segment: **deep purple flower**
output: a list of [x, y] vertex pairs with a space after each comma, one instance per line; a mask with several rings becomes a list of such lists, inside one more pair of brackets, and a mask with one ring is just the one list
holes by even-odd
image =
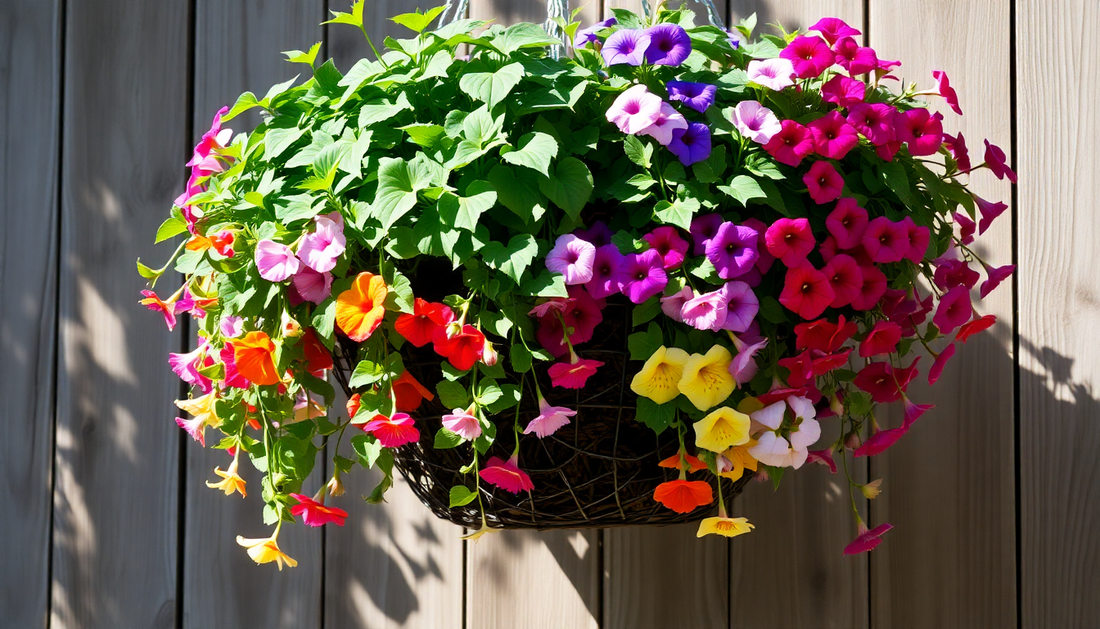
[[684, 167], [707, 159], [711, 153], [711, 137], [709, 129], [705, 123], [690, 123], [687, 129], [682, 130], [678, 129], [673, 131], [673, 139], [668, 145], [668, 149], [679, 158]]
[[634, 303], [639, 304], [662, 292], [668, 282], [662, 258], [656, 250], [651, 249], [642, 253], [626, 255], [616, 274], [616, 280], [622, 293]]
[[595, 299], [601, 299], [619, 292], [619, 287], [615, 277], [618, 270], [625, 259], [614, 244], [607, 244], [596, 248], [594, 260], [592, 267], [592, 279], [585, 285], [588, 291]]
[[687, 106], [699, 112], [705, 112], [714, 101], [717, 93], [717, 87], [711, 84], [679, 81], [669, 81], [666, 86], [670, 100], [683, 102]]
[[620, 29], [611, 35], [604, 44], [601, 53], [607, 65], [626, 64], [633, 66], [641, 65], [651, 44], [651, 37], [648, 32], [636, 29]]
[[704, 215], [695, 217], [692, 221], [690, 227], [690, 231], [694, 244], [693, 251], [693, 255], [701, 255], [705, 254], [707, 242], [717, 234], [719, 227], [723, 224], [724, 220], [720, 214], [716, 213]]
[[716, 269], [719, 277], [723, 279], [732, 279], [745, 274], [752, 268], [759, 256], [757, 249], [758, 232], [753, 228], [728, 222], [724, 222], [719, 228], [714, 237], [707, 242], [705, 253]]
[[650, 64], [661, 65], [678, 66], [686, 60], [692, 50], [690, 38], [684, 29], [678, 25], [672, 24], [658, 24], [644, 31], [651, 39], [648, 47], [645, 52], [645, 58]]
[[589, 27], [577, 31], [574, 37], [573, 44], [574, 48], [579, 48], [599, 40], [595, 33], [603, 29], [608, 28], [617, 24], [617, 19], [613, 17], [596, 23]]
[[588, 230], [577, 229], [573, 232], [576, 236], [591, 243], [597, 248], [599, 248], [605, 245], [611, 244], [612, 230], [602, 221], [595, 221]]

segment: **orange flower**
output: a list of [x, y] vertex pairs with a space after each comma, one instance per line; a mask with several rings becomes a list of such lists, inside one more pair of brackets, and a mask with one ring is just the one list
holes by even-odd
[[388, 290], [382, 277], [364, 271], [358, 275], [350, 288], [338, 296], [336, 306], [336, 322], [339, 329], [355, 342], [361, 342], [369, 338], [382, 322], [385, 313], [384, 303]]
[[238, 372], [246, 379], [257, 385], [272, 385], [280, 382], [273, 357], [275, 346], [268, 335], [261, 331], [254, 331], [246, 334], [242, 339], [236, 340], [232, 343], [234, 350], [234, 358]]
[[434, 395], [413, 377], [409, 372], [405, 370], [393, 383], [396, 410], [407, 412], [415, 411], [421, 404], [424, 399], [430, 401], [434, 399]]
[[[700, 459], [692, 455], [683, 453], [688, 465], [688, 471], [693, 472], [707, 469], [707, 465]], [[671, 468], [683, 471], [682, 465], [679, 452], [659, 462], [659, 466], [665, 468]]]
[[668, 508], [678, 513], [688, 513], [701, 506], [710, 505], [713, 501], [713, 493], [710, 484], [704, 481], [690, 481], [679, 479], [662, 483], [655, 489], [654, 498]]

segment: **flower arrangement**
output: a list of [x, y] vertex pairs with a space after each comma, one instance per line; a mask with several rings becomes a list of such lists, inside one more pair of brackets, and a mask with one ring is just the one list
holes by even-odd
[[[141, 303], [163, 315], [170, 330], [189, 312], [199, 332], [194, 351], [169, 356], [170, 367], [194, 390], [176, 423], [204, 446], [207, 427], [218, 430], [229, 461], [208, 485], [230, 495], [247, 491], [238, 466], [243, 454], [263, 475], [264, 520], [275, 528], [269, 539], [237, 539], [256, 562], [296, 565], [276, 544], [283, 522], [342, 525], [348, 514], [330, 503], [344, 493], [342, 479], [355, 465], [382, 470], [382, 481], [366, 500], [378, 503], [391, 485], [395, 459], [446, 450], [463, 461], [446, 507], [479, 509], [481, 526], [470, 538], [493, 531], [484, 506], [496, 496], [539, 494], [523, 460], [569, 425], [592, 421], [553, 393], [582, 390], [611, 367], [588, 349], [607, 335], [605, 314], [614, 304], [628, 309], [630, 421], [672, 439], [676, 451], [659, 463], [673, 476], [651, 488], [649, 504], [700, 522], [699, 534], [740, 535], [753, 526], [728, 514], [725, 502], [747, 477], [779, 483], [787, 470], [818, 462], [837, 474], [836, 459], [879, 455], [897, 442], [928, 409], [905, 393], [928, 353], [927, 381], [934, 384], [959, 344], [995, 322], [976, 313], [970, 292], [979, 281], [983, 298], [1015, 270], [983, 263], [970, 246], [1007, 207], [968, 192], [964, 176], [980, 167], [1016, 181], [1000, 149], [986, 141], [983, 162], [973, 165], [963, 135], [949, 135], [921, 97], [939, 97], [958, 115], [962, 109], [945, 73], [935, 71], [931, 88], [888, 90], [899, 62], [883, 60], [856, 39], [860, 33], [837, 18], [823, 18], [805, 32], [753, 37], [754, 17], [729, 30], [694, 23], [691, 10], [659, 8], [646, 18], [616, 8], [614, 17], [589, 27], [558, 19], [572, 54], [556, 54], [561, 41], [533, 23], [504, 27], [463, 19], [429, 31], [442, 8], [392, 18], [416, 33], [411, 39], [386, 39], [386, 53], [342, 73], [312, 50], [287, 55], [310, 69], [308, 81], [274, 86], [262, 99], [248, 92], [217, 114], [190, 159], [191, 178], [156, 239], [187, 236], [164, 268], [138, 267], [153, 286], [172, 264], [186, 280], [169, 298], [144, 290]], [[852, 500], [858, 535], [844, 554], [872, 550], [891, 524], [868, 528]], [[265, 116], [254, 132], [235, 136], [221, 124], [254, 107]], [[906, 409], [900, 426], [877, 423], [875, 405], [899, 401]], [[331, 21], [363, 28], [361, 0]], [[345, 414], [330, 412], [336, 396], [330, 374], [350, 393]], [[848, 477], [851, 494], [878, 495], [879, 481], [860, 485]], [[328, 453], [332, 472], [317, 482], [315, 462]], [[450, 409], [431, 419], [417, 412], [428, 402]]]

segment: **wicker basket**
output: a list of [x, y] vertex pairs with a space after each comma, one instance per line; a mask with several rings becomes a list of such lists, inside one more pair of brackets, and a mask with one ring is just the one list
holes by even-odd
[[[552, 387], [544, 368], [538, 369], [540, 386], [548, 402], [578, 410], [571, 422], [546, 439], [524, 436], [519, 465], [530, 475], [535, 488], [531, 493], [515, 494], [481, 483], [486, 518], [492, 526], [521, 529], [577, 528], [674, 524], [700, 520], [714, 513], [713, 506], [702, 507], [688, 514], [677, 514], [655, 501], [652, 494], [658, 484], [678, 477], [678, 471], [657, 466], [660, 461], [678, 452], [678, 441], [674, 430], [667, 430], [658, 436], [647, 426], [635, 420], [636, 396], [628, 386], [634, 372], [628, 366], [627, 336], [630, 330], [632, 306], [620, 297], [610, 299], [592, 340], [577, 349], [582, 355], [605, 363], [583, 389], [575, 391]], [[481, 517], [477, 500], [461, 507], [449, 508], [449, 490], [459, 484], [474, 488], [473, 474], [463, 475], [458, 470], [469, 463], [469, 446], [438, 451], [432, 445], [443, 414], [451, 412], [437, 400], [423, 403], [415, 413], [422, 437], [419, 442], [396, 449], [395, 464], [422, 502], [438, 517], [466, 527], [480, 527]], [[442, 378], [438, 356], [427, 346], [419, 350], [408, 345], [403, 351], [406, 368], [429, 388]], [[514, 409], [492, 419], [498, 423], [497, 440], [489, 454], [507, 458], [514, 449]], [[524, 426], [539, 413], [533, 396], [525, 394], [520, 410], [520, 426]], [[722, 494], [728, 499], [738, 494], [751, 476], [747, 474], [736, 482], [724, 481]], [[349, 369], [348, 352], [337, 362], [338, 368]]]

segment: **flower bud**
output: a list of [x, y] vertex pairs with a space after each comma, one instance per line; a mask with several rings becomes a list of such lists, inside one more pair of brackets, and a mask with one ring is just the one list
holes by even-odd
[[854, 450], [862, 445], [862, 441], [857, 434], [853, 432], [846, 437], [845, 442], [845, 448], [849, 450]]
[[355, 415], [358, 413], [361, 406], [361, 398], [360, 394], [356, 393], [349, 398], [346, 404], [346, 408], [349, 419], [354, 419]]
[[301, 335], [302, 331], [300, 324], [296, 320], [289, 316], [289, 313], [284, 312], [282, 316], [282, 320], [281, 324], [283, 336], [286, 337], [296, 337]]
[[484, 347], [482, 357], [482, 362], [486, 365], [491, 367], [497, 365], [499, 358], [499, 354], [495, 349], [493, 344], [487, 338], [484, 343]]
[[335, 497], [341, 496], [346, 492], [339, 476], [333, 476], [326, 485], [328, 491], [330, 496]]
[[880, 487], [883, 479], [879, 478], [864, 485], [860, 486], [861, 491], [867, 499], [875, 499], [881, 492]]
[[718, 454], [715, 461], [716, 469], [719, 474], [730, 472], [733, 468], [733, 462], [723, 454]]
[[838, 394], [833, 394], [829, 399], [829, 406], [830, 410], [839, 417], [843, 417], [844, 413], [844, 405]]

